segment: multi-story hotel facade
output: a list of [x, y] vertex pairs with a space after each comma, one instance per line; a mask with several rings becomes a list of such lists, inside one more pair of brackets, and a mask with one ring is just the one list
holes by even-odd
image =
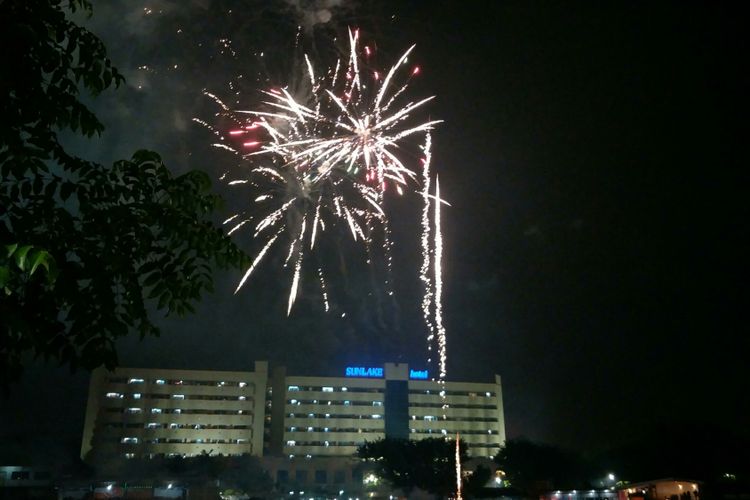
[[429, 379], [427, 371], [413, 370], [405, 363], [387, 363], [383, 366], [343, 367], [341, 377], [290, 376], [282, 366], [269, 373], [267, 362], [256, 362], [254, 372], [239, 372], [121, 368], [111, 372], [99, 368], [92, 375], [81, 452], [81, 457], [116, 455], [127, 457], [172, 456], [189, 456], [207, 452], [226, 455], [248, 454], [294, 460], [334, 458], [343, 459], [352, 458], [361, 444], [383, 438], [419, 439], [460, 434], [472, 457], [494, 456], [506, 440], [500, 376], [488, 383], [452, 382], [440, 383]]
[[190, 456], [206, 452], [225, 455], [262, 455], [268, 370], [266, 362], [255, 362], [255, 371], [249, 372], [120, 368], [110, 372], [102, 368], [95, 370], [91, 377], [80, 457], [121, 455], [125, 457]]
[[287, 376], [283, 368], [275, 370], [271, 378], [273, 398], [269, 449], [272, 453], [293, 457], [345, 457], [354, 455], [358, 447], [366, 441], [374, 441], [385, 437], [417, 439], [444, 436], [454, 437], [457, 432], [468, 446], [471, 456], [494, 456], [505, 441], [505, 432], [500, 377], [489, 383], [451, 382], [440, 383], [428, 379], [427, 371], [411, 370], [407, 364], [387, 363], [381, 367], [345, 367], [342, 377], [317, 377]]

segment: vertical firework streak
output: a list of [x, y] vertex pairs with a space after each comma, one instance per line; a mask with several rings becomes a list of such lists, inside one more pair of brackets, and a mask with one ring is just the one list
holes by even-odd
[[460, 436], [458, 432], [456, 433], [455, 448], [456, 477], [456, 500], [462, 500], [462, 474], [460, 456]]
[[420, 280], [423, 284], [424, 292], [421, 305], [423, 316], [427, 329], [428, 364], [432, 362], [431, 356], [435, 333], [435, 328], [431, 317], [431, 313], [433, 296], [431, 279], [429, 275], [430, 263], [432, 256], [429, 239], [430, 235], [430, 222], [429, 218], [430, 206], [430, 173], [431, 151], [431, 135], [428, 132], [423, 149], [422, 187], [423, 207], [421, 219], [422, 235], [421, 233], [422, 264], [420, 270]]
[[446, 349], [447, 345], [446, 338], [446, 331], [443, 324], [442, 311], [442, 258], [443, 244], [440, 219], [440, 208], [441, 202], [439, 180], [436, 176], [436, 186], [434, 222], [435, 223], [434, 250], [435, 254], [434, 259], [435, 293], [434, 297], [435, 303], [435, 328], [438, 340], [439, 368], [439, 374], [441, 382], [444, 383], [447, 371], [446, 368], [447, 358]]

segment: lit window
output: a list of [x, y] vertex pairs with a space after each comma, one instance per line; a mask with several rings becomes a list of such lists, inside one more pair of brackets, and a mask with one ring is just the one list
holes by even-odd
[[144, 383], [144, 379], [138, 378], [131, 378], [128, 380], [128, 384], [137, 384]]
[[312, 427], [308, 427], [307, 430], [309, 432], [313, 432], [314, 428]]
[[294, 432], [296, 431], [296, 427], [295, 426], [291, 426], [293, 427], [290, 427], [290, 432]]
[[330, 446], [329, 441], [324, 441], [324, 445], [327, 447]]
[[185, 395], [181, 394], [174, 394], [173, 396], [172, 394], [172, 399], [185, 399]]
[[110, 392], [106, 394], [107, 399], [108, 398], [115, 398], [120, 399], [124, 397], [122, 394], [114, 392]]
[[491, 392], [486, 392], [486, 397], [491, 397]]
[[429, 421], [435, 421], [436, 419], [436, 417], [434, 416], [424, 416], [424, 420]]
[[286, 445], [292, 447], [296, 445], [296, 441], [294, 440], [288, 440], [286, 443]]
[[333, 387], [322, 387], [322, 392], [333, 392]]
[[137, 444], [138, 442], [138, 438], [136, 437], [124, 437], [121, 439], [121, 443], [126, 444]]
[[240, 396], [239, 395], [238, 400], [243, 401], [247, 400], [246, 399], [246, 397], [244, 396]]
[[246, 387], [247, 385], [247, 383], [245, 382], [239, 382], [239, 387]]
[[374, 419], [378, 419], [382, 418], [382, 416], [378, 414], [373, 414], [372, 417]]
[[349, 400], [345, 400], [344, 403], [345, 406], [349, 406], [351, 404]]
[[171, 423], [169, 426], [170, 429], [175, 429], [179, 428], [179, 425], [176, 423]]
[[373, 406], [383, 406], [383, 402], [381, 401], [373, 401]]
[[288, 386], [288, 391], [299, 391], [299, 387], [295, 385], [292, 385]]
[[223, 381], [219, 382], [218, 381], [217, 386], [219, 386], [220, 387], [225, 385], [225, 382]]
[[158, 408], [152, 408], [151, 411], [152, 414], [158, 414], [162, 413], [162, 409]]
[[158, 385], [163, 385], [167, 382], [166, 381], [162, 379], [158, 379], [154, 382]]
[[133, 407], [132, 408], [128, 408], [124, 411], [127, 413], [141, 413], [142, 409], [141, 408], [137, 408]]
[[145, 428], [152, 429], [161, 427], [161, 424], [151, 422], [153, 423], [148, 423]]
[[139, 393], [134, 393], [133, 396], [134, 399], [139, 399], [141, 398], [141, 394]]
[[309, 413], [308, 416], [310, 418], [314, 418], [314, 414], [313, 413]]
[[135, 454], [133, 453], [125, 453], [125, 458], [127, 459], [131, 459], [135, 457]]
[[348, 390], [348, 388], [346, 387], [342, 387], [341, 390], [343, 392], [347, 392]]
[[238, 410], [237, 414], [238, 413], [239, 414], [243, 414], [243, 411], [242, 410]]
[[441, 432], [443, 435], [447, 435], [447, 431], [446, 429], [442, 429]]
[[330, 414], [328, 413], [326, 413], [325, 416], [325, 418], [330, 418]]
[[291, 399], [290, 402], [290, 404], [297, 404], [297, 401], [299, 401], [295, 399]]
[[174, 413], [179, 414], [181, 414], [181, 411], [183, 410], [179, 409], [174, 409]]
[[329, 432], [329, 428], [328, 427], [324, 427], [323, 430], [325, 432]]

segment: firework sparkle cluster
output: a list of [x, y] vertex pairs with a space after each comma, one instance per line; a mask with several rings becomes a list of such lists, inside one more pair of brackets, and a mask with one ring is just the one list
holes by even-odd
[[[440, 120], [421, 121], [416, 115], [433, 97], [411, 100], [407, 91], [411, 80], [421, 72], [418, 66], [408, 66], [413, 45], [385, 72], [374, 69], [371, 59], [374, 49], [361, 45], [358, 30], [348, 30], [348, 53], [325, 71], [318, 73], [309, 57], [304, 55], [304, 85], [264, 89], [262, 106], [253, 110], [233, 110], [214, 94], [205, 93], [220, 106], [219, 115], [234, 124], [228, 131], [214, 127], [203, 120], [193, 119], [209, 129], [220, 139], [213, 146], [230, 152], [243, 159], [241, 170], [224, 176], [230, 185], [250, 185], [255, 193], [251, 207], [226, 219], [230, 234], [245, 227], [262, 245], [239, 282], [236, 291], [244, 285], [266, 256], [273, 251], [284, 255], [284, 267], [291, 269], [291, 283], [286, 314], [290, 314], [298, 294], [304, 264], [315, 266], [325, 309], [329, 310], [325, 268], [315, 258], [316, 244], [329, 227], [343, 225], [354, 241], [365, 246], [370, 256], [376, 244], [385, 257], [390, 272], [391, 246], [389, 224], [385, 205], [387, 196], [418, 193], [423, 202], [421, 247], [423, 260], [419, 273], [424, 289], [422, 310], [428, 330], [428, 345], [432, 346], [437, 335], [441, 380], [445, 375], [445, 331], [442, 324], [440, 262], [442, 243], [438, 221], [442, 199], [430, 191], [431, 131]], [[430, 238], [431, 230], [429, 216], [433, 202], [435, 221], [434, 242]]]

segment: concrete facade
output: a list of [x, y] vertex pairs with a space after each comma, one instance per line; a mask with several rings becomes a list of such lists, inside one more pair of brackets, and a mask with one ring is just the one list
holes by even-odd
[[272, 430], [269, 451], [293, 458], [344, 457], [353, 455], [362, 443], [388, 437], [420, 439], [445, 435], [452, 437], [458, 432], [466, 443], [472, 456], [494, 456], [505, 441], [505, 432], [501, 382], [498, 375], [492, 383], [448, 382], [442, 385], [436, 381], [415, 379], [409, 375], [427, 376], [424, 372], [413, 372], [406, 364], [386, 363], [381, 372], [375, 371], [382, 367], [360, 367], [347, 377], [313, 377], [287, 376], [283, 369], [274, 371], [273, 380]]
[[[451, 382], [441, 383], [427, 379], [427, 372], [411, 370], [405, 363], [387, 363], [381, 366], [343, 367], [341, 377], [288, 376], [284, 367], [277, 367], [269, 377], [267, 362], [256, 362], [254, 372], [237, 372], [120, 368], [111, 373], [99, 368], [92, 375], [81, 452], [84, 459], [97, 455], [133, 457], [195, 455], [205, 452], [227, 455], [249, 454], [291, 460], [329, 458], [351, 459], [360, 445], [386, 437], [410, 439], [461, 435], [472, 457], [489, 457], [496, 454], [506, 439], [500, 377], [489, 383]], [[332, 470], [325, 473], [326, 482], [340, 474]]]
[[249, 454], [261, 456], [263, 451], [266, 393], [268, 370], [266, 362], [256, 362], [254, 372], [244, 372], [119, 368], [110, 373], [101, 367], [92, 373], [80, 456], [85, 460], [93, 451], [104, 456], [121, 455], [127, 457], [163, 455], [168, 456], [189, 456], [209, 452], [213, 454], [234, 455]]

